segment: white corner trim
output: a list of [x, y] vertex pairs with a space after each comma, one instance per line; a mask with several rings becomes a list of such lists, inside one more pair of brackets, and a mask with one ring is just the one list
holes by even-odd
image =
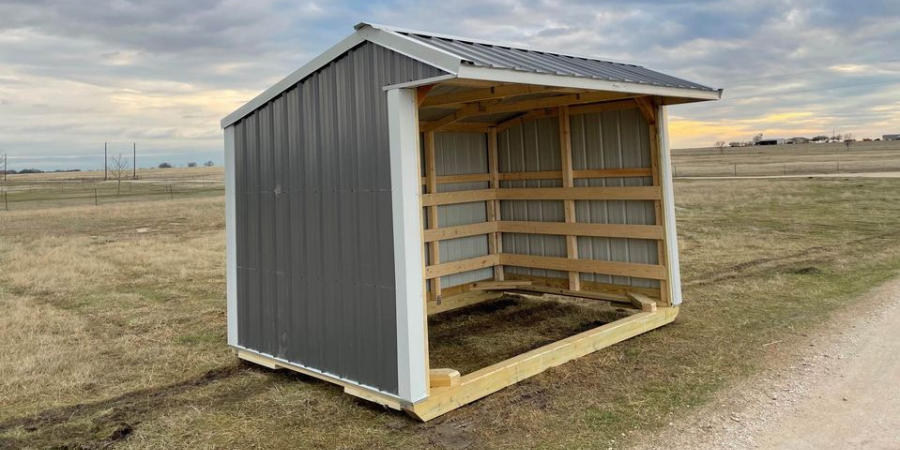
[[224, 131], [225, 169], [225, 217], [226, 239], [226, 287], [227, 343], [232, 346], [238, 345], [237, 271], [236, 248], [236, 203], [235, 140], [234, 136], [235, 132], [234, 126], [228, 126]]
[[648, 95], [653, 95], [665, 97], [680, 97], [701, 100], [718, 100], [721, 96], [721, 91], [706, 91], [695, 89], [665, 87], [646, 84], [601, 80], [590, 78], [517, 71], [508, 69], [497, 69], [465, 65], [461, 65], [457, 74], [459, 79], [466, 79], [492, 81], [504, 83], [515, 83], [570, 88]]
[[428, 375], [426, 319], [421, 233], [422, 221], [420, 193], [419, 137], [417, 107], [417, 95], [415, 89], [396, 89], [387, 92], [388, 105], [394, 254], [396, 297], [398, 369], [398, 394], [401, 399], [413, 403], [426, 397], [428, 393]]
[[662, 194], [664, 213], [664, 222], [666, 237], [666, 259], [668, 263], [670, 293], [673, 305], [679, 305], [682, 301], [680, 267], [676, 223], [676, 216], [671, 155], [668, 136], [667, 106], [658, 106], [657, 115], [658, 132], [659, 164], [661, 175]]

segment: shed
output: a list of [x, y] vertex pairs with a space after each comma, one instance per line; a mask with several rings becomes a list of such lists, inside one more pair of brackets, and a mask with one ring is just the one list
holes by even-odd
[[[241, 358], [272, 368], [290, 369], [343, 386], [345, 392], [428, 420], [555, 366], [674, 321], [681, 297], [666, 106], [721, 98], [721, 91], [638, 66], [364, 23], [354, 33], [223, 119], [226, 161], [227, 305], [228, 343]], [[430, 367], [427, 316], [494, 299], [509, 290], [563, 295], [610, 302], [633, 309], [633, 314], [470, 373]]]

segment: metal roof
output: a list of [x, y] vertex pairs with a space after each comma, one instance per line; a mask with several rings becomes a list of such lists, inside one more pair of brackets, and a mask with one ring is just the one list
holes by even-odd
[[635, 65], [606, 61], [589, 57], [524, 48], [470, 39], [365, 23], [356, 25], [356, 32], [335, 45], [221, 120], [221, 127], [226, 127], [246, 116], [309, 76], [364, 42], [371, 42], [441, 70], [446, 74], [431, 79], [417, 80], [384, 87], [389, 89], [435, 83], [452, 78], [457, 78], [505, 83], [513, 83], [659, 96], [679, 102], [717, 100], [721, 97], [722, 91]]
[[666, 87], [715, 92], [715, 89], [693, 82], [667, 75], [641, 66], [614, 62], [588, 57], [556, 52], [550, 52], [486, 42], [473, 39], [436, 34], [371, 24], [360, 24], [413, 38], [422, 43], [452, 54], [460, 59], [462, 63], [480, 67], [575, 77], [581, 77], [616, 82], [624, 82]]

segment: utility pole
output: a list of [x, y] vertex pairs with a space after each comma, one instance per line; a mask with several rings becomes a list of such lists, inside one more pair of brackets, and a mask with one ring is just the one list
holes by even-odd
[[133, 171], [133, 179], [136, 179], [136, 143], [133, 143], [133, 157], [132, 161]]
[[3, 180], [5, 183], [7, 180], [7, 171], [8, 173], [7, 165], [7, 160], [8, 156], [4, 153], [5, 154], [0, 155], [0, 162], [2, 162]]
[[108, 177], [108, 172], [107, 161], [108, 160], [107, 153], [107, 144], [105, 141], [104, 146], [104, 181], [106, 181]]

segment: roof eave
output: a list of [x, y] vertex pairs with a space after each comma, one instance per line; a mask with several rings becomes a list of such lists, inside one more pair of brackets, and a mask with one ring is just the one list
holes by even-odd
[[704, 90], [691, 88], [671, 87], [639, 83], [612, 81], [592, 78], [517, 71], [516, 70], [462, 65], [457, 74], [458, 78], [486, 81], [494, 81], [500, 83], [513, 83], [604, 91], [688, 99], [695, 101], [704, 101], [719, 100], [724, 90]]

